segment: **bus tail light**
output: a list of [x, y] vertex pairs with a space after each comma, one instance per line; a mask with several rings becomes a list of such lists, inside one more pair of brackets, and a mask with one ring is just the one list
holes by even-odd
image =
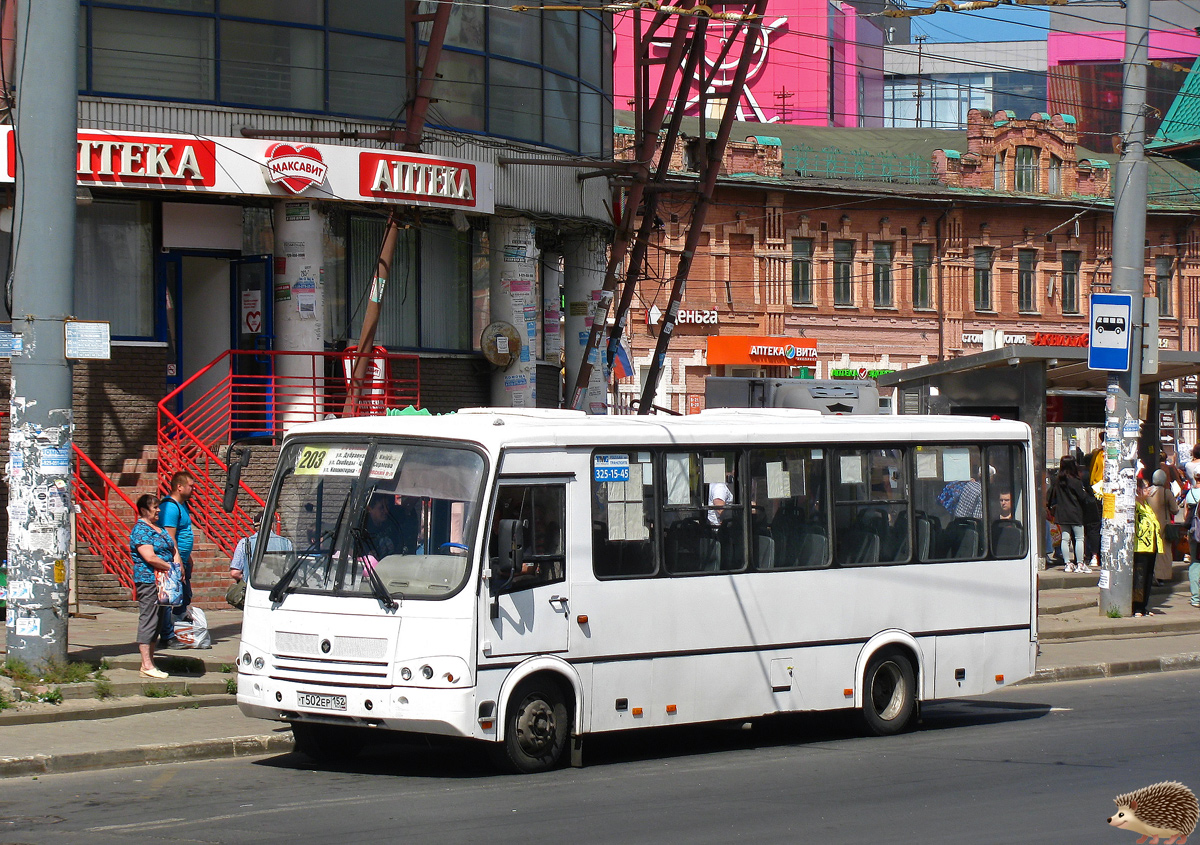
[[493, 721], [481, 721], [480, 723], [482, 730], [491, 730], [493, 727]]

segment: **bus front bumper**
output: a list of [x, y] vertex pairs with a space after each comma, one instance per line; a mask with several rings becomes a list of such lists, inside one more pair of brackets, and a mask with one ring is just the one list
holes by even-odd
[[246, 716], [276, 721], [306, 721], [463, 737], [479, 737], [483, 735], [475, 715], [475, 692], [473, 688], [434, 689], [411, 687], [369, 688], [331, 688], [313, 684], [306, 685], [277, 680], [265, 676], [239, 673], [237, 702], [240, 709]]

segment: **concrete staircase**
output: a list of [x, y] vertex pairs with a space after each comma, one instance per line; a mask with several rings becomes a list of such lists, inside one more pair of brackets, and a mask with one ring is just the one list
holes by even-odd
[[[193, 522], [195, 541], [192, 554], [193, 570], [192, 584], [194, 596], [193, 603], [203, 608], [225, 608], [224, 594], [230, 582], [228, 575], [228, 561], [215, 544], [209, 542], [198, 525]], [[115, 608], [134, 606], [129, 590], [122, 586], [115, 575], [104, 572], [100, 557], [81, 542], [77, 558], [80, 601]], [[144, 446], [140, 457], [126, 459], [120, 471], [109, 473], [109, 480], [134, 502], [143, 494], [157, 494], [158, 446]], [[128, 526], [132, 526], [137, 517], [119, 498], [112, 508]]]

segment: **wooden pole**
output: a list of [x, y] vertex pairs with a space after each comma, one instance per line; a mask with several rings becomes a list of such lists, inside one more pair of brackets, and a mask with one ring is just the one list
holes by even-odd
[[352, 363], [351, 375], [343, 416], [353, 416], [370, 367], [376, 331], [380, 317], [382, 300], [389, 277], [399, 229], [399, 222], [394, 210], [389, 216], [386, 230], [377, 264], [377, 270], [370, 287], [368, 301], [358, 342]]

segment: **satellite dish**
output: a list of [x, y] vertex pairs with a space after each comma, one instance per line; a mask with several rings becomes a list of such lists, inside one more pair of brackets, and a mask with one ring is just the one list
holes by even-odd
[[488, 361], [496, 366], [505, 367], [509, 366], [518, 356], [522, 343], [520, 335], [513, 325], [504, 321], [497, 321], [487, 326], [483, 331], [481, 337], [481, 345], [483, 354]]

